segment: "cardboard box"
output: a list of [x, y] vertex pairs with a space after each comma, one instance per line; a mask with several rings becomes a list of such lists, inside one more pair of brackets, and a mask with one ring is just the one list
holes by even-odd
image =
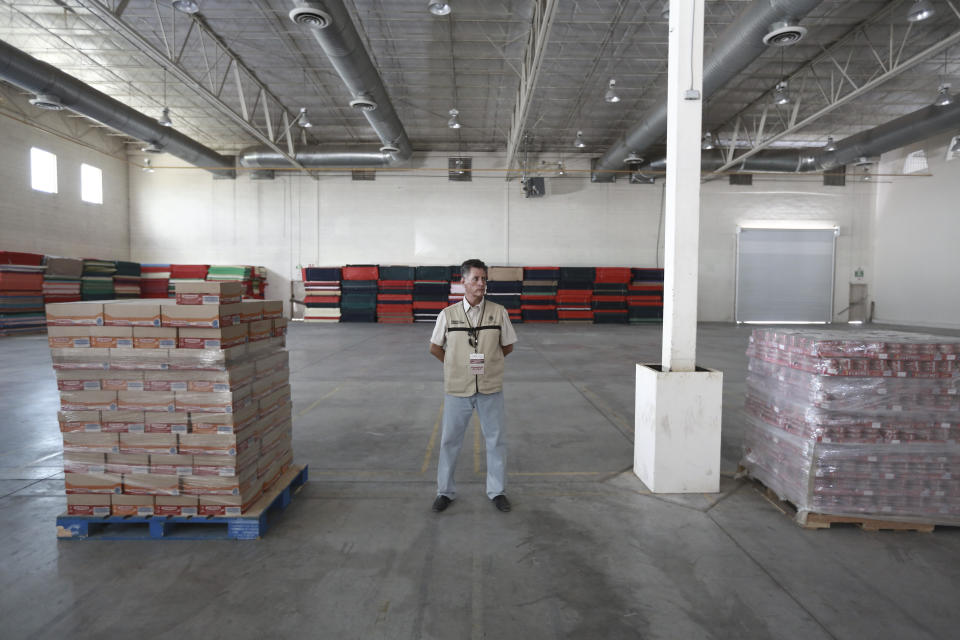
[[246, 470], [251, 469], [256, 473], [259, 450], [250, 448], [237, 456], [221, 455], [194, 455], [194, 475], [232, 477], [245, 474]]
[[65, 451], [63, 455], [64, 472], [69, 473], [104, 473], [106, 470], [105, 464], [106, 454], [100, 453], [69, 451]]
[[251, 402], [249, 385], [231, 391], [221, 392], [176, 392], [176, 410], [181, 411], [187, 411], [191, 413], [200, 413], [204, 412], [217, 413], [233, 413], [241, 409]]
[[150, 457], [150, 473], [181, 476], [193, 474], [194, 456], [181, 454], [169, 455], [152, 454]]
[[111, 498], [111, 514], [115, 516], [137, 516], [141, 517], [152, 516], [155, 514], [154, 499], [153, 495], [113, 495]]
[[106, 459], [106, 470], [109, 473], [122, 474], [145, 474], [150, 473], [150, 456], [146, 454], [122, 454], [107, 454]]
[[163, 305], [161, 312], [161, 321], [163, 327], [179, 327], [217, 328], [232, 326], [241, 322], [241, 307], [239, 303], [235, 304], [170, 305]]
[[238, 433], [232, 434], [205, 434], [193, 433], [181, 435], [178, 446], [181, 453], [187, 453], [199, 456], [204, 455], [224, 455], [235, 456], [249, 449], [251, 445], [256, 445], [256, 439], [252, 428], [248, 427]]
[[105, 411], [101, 413], [100, 421], [102, 426], [100, 430], [110, 433], [141, 433], [145, 432], [144, 412], [136, 410], [118, 410], [116, 411]]
[[64, 473], [65, 483], [65, 490], [67, 494], [116, 494], [121, 493], [122, 483], [122, 478], [119, 474], [99, 473]]
[[143, 327], [135, 326], [133, 329], [133, 344], [135, 349], [169, 349], [176, 348], [178, 343], [178, 333], [176, 328], [158, 327]]
[[119, 453], [177, 454], [177, 435], [160, 433], [120, 433], [119, 438]]
[[104, 326], [100, 327], [90, 327], [90, 343], [93, 348], [125, 348], [129, 349], [133, 348], [133, 331], [132, 327], [126, 326]]
[[78, 410], [117, 410], [117, 392], [113, 391], [60, 391], [60, 398], [61, 410], [65, 411]]
[[198, 515], [198, 496], [191, 496], [180, 495], [178, 496], [155, 496], [155, 515], [160, 516], [176, 516], [181, 517], [194, 516]]
[[88, 326], [100, 326], [104, 325], [103, 306], [102, 302], [87, 301], [83, 302], [57, 303], [45, 304], [47, 326], [69, 326], [73, 325]]
[[249, 323], [249, 342], [256, 342], [262, 340], [266, 340], [271, 337], [272, 333], [273, 320], [268, 319], [255, 321]]
[[90, 331], [92, 327], [86, 326], [47, 326], [48, 343], [51, 348], [88, 348], [91, 346]]
[[80, 369], [103, 370], [108, 369], [110, 365], [110, 353], [108, 349], [83, 348], [52, 348], [50, 352], [54, 370], [73, 370]]
[[159, 348], [155, 349], [118, 349], [107, 349], [109, 356], [109, 368], [119, 370], [137, 370], [141, 371], [160, 370], [165, 370], [169, 368], [171, 350]]
[[101, 412], [97, 410], [85, 410], [81, 411], [62, 411], [58, 412], [58, 420], [61, 432], [98, 432], [102, 431], [101, 418]]
[[238, 496], [199, 496], [198, 515], [205, 517], [234, 517], [241, 516], [246, 509], [252, 505], [253, 500], [250, 500], [245, 504], [243, 499]]
[[283, 370], [289, 371], [289, 352], [285, 351], [280, 351], [258, 358], [255, 362], [255, 377], [259, 379], [277, 372]]
[[161, 433], [184, 434], [189, 431], [189, 421], [187, 412], [148, 412], [145, 412], [145, 433]]
[[190, 412], [191, 433], [224, 434], [231, 434], [239, 432], [255, 423], [257, 419], [258, 409], [256, 403], [251, 403], [233, 413], [220, 413]]
[[240, 361], [247, 357], [247, 345], [243, 344], [225, 349], [214, 350], [200, 349], [176, 349], [170, 351], [169, 362], [169, 368], [175, 370], [225, 370], [233, 363]]
[[258, 400], [280, 389], [289, 382], [289, 371], [282, 370], [254, 382], [251, 386], [251, 396], [253, 400]]
[[254, 381], [255, 368], [253, 361], [243, 364], [231, 364], [225, 371], [201, 371], [175, 372], [188, 375], [186, 390], [197, 392], [224, 392], [236, 390]]
[[162, 371], [148, 371], [144, 373], [144, 390], [152, 392], [157, 391], [171, 392], [174, 391], [187, 391], [190, 378], [198, 372], [191, 371], [168, 370]]
[[150, 474], [124, 474], [123, 479], [123, 493], [127, 495], [168, 495], [175, 496], [180, 494], [180, 480], [178, 476], [174, 475]]
[[201, 328], [187, 327], [178, 329], [178, 347], [184, 349], [225, 349], [246, 343], [248, 339], [248, 324], [242, 323], [234, 326], [215, 328]]
[[106, 374], [103, 370], [80, 369], [75, 370], [56, 370], [55, 374], [57, 381], [58, 390], [63, 391], [98, 391], [103, 389], [102, 384], [102, 376]]
[[62, 434], [64, 451], [79, 452], [112, 453], [119, 453], [119, 434], [111, 433], [68, 432]]
[[210, 281], [206, 282], [175, 283], [176, 303], [180, 305], [218, 304], [235, 304], [241, 302], [244, 289], [243, 284], [239, 282], [223, 282]]
[[104, 390], [117, 391], [144, 391], [144, 371], [120, 370], [110, 370], [100, 374], [102, 377], [102, 385]]
[[111, 512], [111, 494], [67, 494], [67, 515], [92, 516], [102, 517], [109, 516]]
[[183, 493], [190, 495], [208, 496], [212, 495], [221, 496], [240, 496], [245, 502], [259, 494], [262, 488], [262, 484], [258, 479], [255, 467], [248, 467], [235, 476], [230, 477], [206, 475], [185, 476], [181, 478]]
[[246, 300], [241, 303], [241, 322], [248, 323], [263, 320], [263, 301], [259, 300]]
[[268, 319], [283, 318], [283, 301], [279, 300], [263, 300], [263, 318]]
[[281, 337], [286, 336], [287, 332], [288, 323], [287, 319], [281, 317], [273, 319], [272, 330], [271, 335], [275, 337]]
[[288, 383], [278, 389], [260, 398], [258, 402], [259, 410], [259, 415], [262, 417], [271, 413], [290, 403], [290, 387]]
[[159, 327], [161, 323], [161, 306], [166, 306], [154, 301], [148, 301], [128, 301], [108, 302], [103, 304], [103, 326], [126, 326]]
[[165, 411], [173, 412], [175, 408], [175, 394], [171, 392], [137, 391], [121, 391], [117, 393], [117, 407], [122, 410], [135, 410], [157, 412]]

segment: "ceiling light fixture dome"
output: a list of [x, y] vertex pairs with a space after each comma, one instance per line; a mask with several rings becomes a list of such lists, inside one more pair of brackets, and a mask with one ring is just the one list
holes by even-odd
[[428, 3], [428, 9], [430, 13], [436, 16], [444, 16], [450, 14], [452, 10], [452, 8], [448, 2], [442, 2], [431, 0]]
[[449, 110], [450, 117], [448, 121], [447, 126], [452, 129], [460, 129], [462, 126], [458, 119], [459, 111], [454, 108]]
[[310, 128], [314, 125], [309, 119], [307, 113], [307, 108], [300, 108], [300, 112], [298, 116], [296, 121], [297, 125], [303, 128]]
[[183, 13], [190, 14], [195, 14], [199, 12], [200, 8], [199, 3], [195, 0], [173, 0], [172, 5], [174, 9]]
[[837, 148], [833, 136], [828, 136], [826, 144], [824, 150], [828, 152], [834, 152]]
[[164, 106], [162, 110], [161, 116], [157, 122], [163, 126], [170, 127], [172, 126], [172, 122], [170, 118], [169, 111], [170, 111], [168, 107]]
[[704, 150], [711, 150], [715, 148], [712, 134], [710, 132], [706, 132], [703, 136], [701, 147]]
[[941, 107], [951, 105], [954, 101], [950, 92], [951, 84], [942, 84], [938, 89], [938, 93], [933, 105]]
[[776, 105], [784, 105], [790, 103], [790, 98], [788, 85], [787, 81], [783, 80], [777, 83], [773, 96], [773, 103]]
[[583, 134], [582, 130], [578, 130], [575, 137], [574, 146], [577, 148], [583, 148], [586, 146], [583, 138]]
[[615, 79], [611, 78], [608, 84], [608, 88], [606, 91], [604, 98], [605, 102], [610, 103], [616, 103], [621, 100], [615, 89], [616, 81]]
[[907, 15], [907, 20], [910, 22], [918, 22], [923, 21], [933, 16], [936, 12], [929, 0], [914, 0], [913, 4], [908, 8]]

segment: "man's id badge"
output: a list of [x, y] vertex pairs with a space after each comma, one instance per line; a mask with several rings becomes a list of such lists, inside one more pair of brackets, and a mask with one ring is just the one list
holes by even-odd
[[469, 356], [469, 369], [471, 375], [484, 375], [484, 354], [480, 353], [471, 353]]

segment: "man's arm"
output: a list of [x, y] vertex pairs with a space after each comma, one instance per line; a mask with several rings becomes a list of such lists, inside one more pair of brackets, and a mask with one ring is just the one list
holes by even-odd
[[430, 353], [439, 360], [443, 363], [445, 356], [445, 351], [442, 347], [431, 342], [430, 345]]
[[510, 354], [513, 350], [515, 345], [511, 344], [510, 345], [502, 346], [501, 347], [504, 358], [505, 357]]

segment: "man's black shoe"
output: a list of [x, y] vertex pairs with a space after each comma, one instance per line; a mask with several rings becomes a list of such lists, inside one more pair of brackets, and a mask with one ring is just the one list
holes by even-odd
[[432, 510], [435, 512], [441, 512], [445, 510], [452, 502], [452, 500], [446, 496], [442, 495], [438, 495], [434, 502], [433, 501]]
[[501, 494], [494, 497], [492, 501], [494, 505], [499, 511], [504, 512], [511, 512], [511, 505], [509, 501], [505, 495]]

